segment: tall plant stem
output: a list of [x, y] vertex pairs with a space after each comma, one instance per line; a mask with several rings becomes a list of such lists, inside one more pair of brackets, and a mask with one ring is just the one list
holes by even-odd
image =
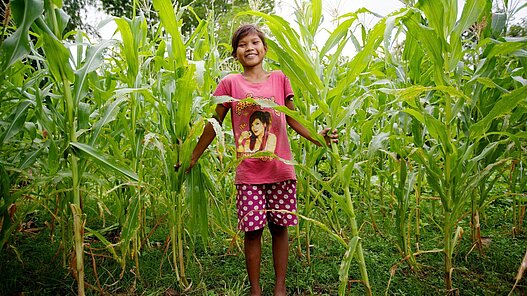
[[415, 221], [415, 237], [416, 241], [415, 243], [416, 247], [416, 251], [419, 252], [420, 250], [420, 215], [421, 211], [420, 206], [421, 197], [422, 179], [422, 173], [420, 169], [418, 169], [417, 185], [415, 188], [416, 207], [415, 210], [416, 214]]
[[83, 247], [83, 237], [84, 221], [81, 208], [74, 204], [70, 204], [71, 209], [73, 214], [74, 222], [74, 230], [75, 252], [76, 266], [76, 270], [78, 285], [78, 295], [83, 296], [85, 295], [84, 286], [84, 278]]
[[[335, 157], [335, 161], [337, 166], [337, 171], [341, 180], [343, 187], [346, 203], [348, 208], [349, 216], [349, 222], [351, 227], [352, 237], [359, 237], [358, 226], [356, 221], [356, 217], [350, 191], [344, 176], [344, 172], [342, 166], [338, 149], [336, 143], [332, 143], [332, 150]], [[371, 287], [369, 281], [368, 275], [363, 252], [361, 240], [359, 240], [357, 244], [355, 255], [358, 261], [360, 271], [362, 280], [366, 288], [368, 295], [372, 295]]]
[[[443, 202], [444, 216], [444, 231], [445, 271], [445, 283], [448, 294], [453, 289], [452, 274], [453, 267], [452, 260], [453, 247], [452, 244], [452, 228], [455, 223], [452, 212], [454, 207], [455, 189], [453, 185], [452, 166], [452, 155], [450, 150], [446, 145], [448, 143], [452, 143], [451, 126], [448, 119], [451, 118], [452, 111], [451, 102], [451, 98], [448, 94], [444, 96], [445, 102], [444, 111], [445, 109], [445, 123], [447, 139], [447, 142], [442, 144], [442, 147], [445, 159], [445, 166], [444, 171], [445, 180], [444, 191], [446, 196]], [[445, 84], [441, 81], [440, 81], [439, 85]]]
[[182, 196], [181, 191], [178, 195], [177, 210], [178, 214], [177, 215], [177, 240], [178, 252], [180, 272], [181, 278], [183, 285], [188, 286], [188, 283], [186, 279], [185, 272], [184, 256], [183, 247], [183, 240], [182, 236], [183, 230], [183, 209]]
[[[85, 295], [84, 284], [83, 235], [83, 231], [84, 225], [82, 215], [82, 205], [79, 186], [80, 180], [78, 164], [78, 159], [75, 154], [71, 153], [69, 159], [72, 175], [72, 184], [73, 198], [72, 211], [74, 218], [74, 246], [75, 252], [78, 287], [78, 295]], [[67, 116], [67, 123], [69, 128], [68, 135], [70, 142], [77, 142], [75, 119], [74, 121], [74, 103], [71, 91], [70, 83], [63, 72], [62, 78], [64, 97], [66, 102]]]
[[445, 285], [447, 290], [447, 294], [451, 292], [453, 288], [452, 273], [453, 264], [452, 263], [452, 234], [450, 230], [451, 228], [451, 212], [445, 212], [444, 225], [444, 241], [445, 263]]
[[[170, 235], [172, 243], [171, 245], [172, 247], [172, 258], [176, 275], [176, 279], [180, 282], [181, 282], [181, 278], [179, 272], [178, 262], [177, 257], [178, 252], [177, 243], [177, 229], [176, 225], [172, 225], [170, 228]], [[172, 216], [172, 221], [176, 221], [176, 213], [175, 209], [171, 211], [170, 212], [170, 216]]]

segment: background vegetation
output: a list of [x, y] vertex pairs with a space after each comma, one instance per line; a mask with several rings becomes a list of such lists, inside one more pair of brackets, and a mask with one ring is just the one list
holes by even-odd
[[[0, 52], [0, 265], [2, 294], [156, 294], [232, 295], [245, 294], [248, 290], [241, 249], [242, 235], [236, 231], [233, 173], [236, 162], [229, 121], [221, 127], [211, 116], [217, 101], [211, 94], [220, 78], [238, 67], [229, 54], [229, 32], [244, 20], [261, 24], [270, 35], [267, 69], [282, 69], [292, 81], [297, 112], [271, 105], [304, 123], [313, 134], [326, 125], [341, 131], [340, 144], [318, 149], [291, 133], [291, 143], [299, 180], [300, 225], [291, 231], [291, 259], [288, 283], [289, 293], [301, 295], [392, 294], [488, 294], [525, 293], [522, 263], [527, 265], [524, 226], [527, 179], [525, 175], [527, 105], [526, 40], [508, 21], [527, 4], [517, 1], [466, 0], [458, 12], [458, 0], [405, 1], [406, 7], [380, 19], [372, 29], [361, 23], [362, 16], [373, 14], [363, 9], [339, 17], [338, 25], [323, 44], [316, 42], [322, 18], [322, 0], [298, 3], [294, 22], [269, 13], [272, 7], [264, 2], [253, 10], [240, 9], [235, 15], [223, 14], [225, 7], [236, 3], [217, 1], [205, 11], [201, 2], [172, 4], [170, 0], [135, 1], [128, 15], [114, 18], [121, 39], [97, 41], [83, 30], [68, 30], [69, 17], [61, 0], [12, 0], [4, 10]], [[219, 136], [191, 173], [184, 173], [194, 146], [205, 122], [212, 121]], [[262, 281], [267, 294], [272, 290], [271, 250], [265, 249]], [[355, 48], [356, 56], [342, 55], [347, 45]]]

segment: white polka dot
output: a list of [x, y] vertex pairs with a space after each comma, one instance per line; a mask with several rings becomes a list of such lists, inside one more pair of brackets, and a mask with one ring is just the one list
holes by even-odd
[[293, 218], [292, 217], [292, 215], [288, 214], [287, 217], [289, 219]]
[[248, 221], [248, 217], [246, 217], [245, 216], [244, 221]]
[[276, 189], [276, 186], [274, 185], [273, 184], [271, 188], [273, 189]]
[[255, 214], [252, 212], [253, 211], [249, 212], [249, 214], [247, 215], [252, 216]]
[[273, 192], [271, 190], [267, 190], [267, 193], [270, 194]]
[[252, 195], [252, 191], [248, 190], [250, 191], [247, 191], [248, 196], [249, 195]]
[[279, 201], [280, 204], [283, 204], [284, 202], [281, 198]]
[[259, 190], [258, 193], [259, 194], [261, 195], [262, 194], [262, 190]]
[[286, 198], [290, 197], [286, 194], [284, 196], [284, 198], [288, 199]]
[[271, 198], [269, 201], [269, 203], [273, 203], [274, 202]]
[[259, 217], [257, 216], [253, 219], [256, 221], [260, 220], [259, 219]]
[[260, 220], [259, 224], [261, 225], [265, 223], [265, 220]]
[[257, 200], [258, 198], [258, 196], [256, 195], [252, 197], [254, 198], [252, 199]]
[[246, 186], [244, 184], [242, 187], [243, 190], [246, 190]]
[[256, 210], [259, 210], [259, 207], [257, 205], [253, 208]]
[[276, 199], [278, 198], [277, 195], [273, 195], [273, 198]]
[[282, 218], [282, 216], [279, 212], [277, 215], [278, 218]]
[[249, 201], [248, 204], [249, 205], [253, 205], [253, 201]]
[[290, 209], [290, 205], [285, 205], [286, 210], [287, 209]]
[[253, 221], [249, 222], [249, 226], [251, 226], [251, 227], [255, 224], [252, 222]]
[[279, 205], [277, 203], [275, 206], [275, 209], [279, 209]]
[[290, 200], [291, 204], [294, 204], [295, 203], [294, 199], [292, 199]]
[[252, 189], [255, 190], [258, 188], [256, 186], [252, 186]]
[[297, 219], [293, 219], [295, 220], [293, 221], [295, 224], [298, 223]]
[[248, 227], [245, 227], [245, 230], [246, 232], [249, 231]]
[[247, 207], [245, 205], [243, 208], [244, 211], [247, 211]]
[[263, 205], [263, 200], [260, 200], [259, 203], [261, 205]]
[[248, 200], [247, 199], [246, 195], [245, 197], [244, 195], [242, 199], [244, 200], [242, 201], [244, 201]]
[[278, 190], [278, 192], [277, 190], [278, 194], [282, 194], [282, 190]]
[[287, 220], [285, 218], [283, 221], [284, 224], [287, 224]]

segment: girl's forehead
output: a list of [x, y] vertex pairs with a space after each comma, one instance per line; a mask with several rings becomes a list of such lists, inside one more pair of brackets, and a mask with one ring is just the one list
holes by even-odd
[[255, 39], [259, 39], [261, 38], [257, 35], [259, 34], [254, 33], [250, 33], [246, 35], [241, 37], [240, 40], [241, 41], [247, 41]]

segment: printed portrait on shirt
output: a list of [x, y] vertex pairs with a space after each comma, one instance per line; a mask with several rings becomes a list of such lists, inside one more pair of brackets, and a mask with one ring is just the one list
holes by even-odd
[[248, 121], [246, 130], [243, 129], [238, 139], [237, 151], [240, 153], [249, 154], [255, 153], [260, 151], [275, 152], [276, 144], [277, 140], [276, 136], [272, 131], [272, 117], [271, 113], [267, 111], [257, 110], [251, 114]]

